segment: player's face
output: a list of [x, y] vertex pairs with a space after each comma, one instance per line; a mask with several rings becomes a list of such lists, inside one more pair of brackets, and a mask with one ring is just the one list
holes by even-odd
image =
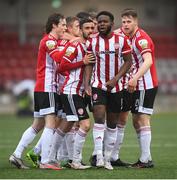
[[80, 36], [80, 32], [79, 21], [77, 20], [73, 22], [72, 26], [72, 30], [71, 30], [73, 35], [77, 37], [78, 37]]
[[94, 33], [97, 33], [98, 31], [98, 24], [96, 19], [97, 18], [93, 19], [94, 25], [95, 26], [94, 29]]
[[97, 20], [98, 24], [98, 32], [103, 35], [108, 35], [111, 31], [113, 24], [113, 23], [110, 19], [110, 17], [105, 15], [100, 15], [102, 16], [99, 16]]
[[135, 33], [137, 26], [137, 18], [133, 18], [132, 16], [123, 16], [122, 19], [122, 29], [124, 33], [130, 36], [131, 36]]
[[95, 27], [93, 22], [86, 22], [88, 23], [84, 23], [82, 26], [82, 30], [83, 36], [85, 39], [89, 38], [90, 35], [93, 34], [94, 30]]
[[66, 20], [65, 19], [61, 19], [57, 26], [56, 27], [56, 32], [59, 38], [62, 37], [67, 28], [66, 25]]

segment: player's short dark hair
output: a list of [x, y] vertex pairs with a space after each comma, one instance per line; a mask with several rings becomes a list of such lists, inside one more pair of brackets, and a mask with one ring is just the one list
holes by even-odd
[[90, 18], [84, 18], [80, 19], [79, 23], [80, 21], [80, 30], [82, 28], [83, 24], [93, 22], [94, 23], [92, 19]]
[[98, 12], [92, 11], [90, 12], [89, 13], [89, 14], [92, 19], [96, 19], [97, 13]]
[[82, 11], [76, 14], [76, 18], [77, 16], [79, 19], [80, 20], [84, 18], [86, 19], [91, 18], [90, 14], [88, 12]]
[[110, 12], [106, 11], [102, 11], [98, 13], [96, 17], [97, 21], [99, 17], [99, 16], [104, 15], [109, 17], [112, 22], [114, 21], [114, 15]]
[[70, 16], [66, 18], [66, 21], [67, 27], [69, 26], [73, 26], [71, 25], [76, 21], [80, 21], [78, 20], [80, 19], [75, 16]]
[[133, 18], [137, 18], [138, 16], [136, 10], [135, 10], [132, 8], [127, 8], [123, 10], [121, 14], [121, 17], [126, 16], [132, 16]]
[[58, 25], [58, 24], [62, 18], [63, 20], [64, 18], [64, 16], [63, 15], [58, 13], [53, 13], [55, 14], [51, 14], [48, 18], [45, 28], [47, 34], [50, 33], [53, 27], [53, 24]]

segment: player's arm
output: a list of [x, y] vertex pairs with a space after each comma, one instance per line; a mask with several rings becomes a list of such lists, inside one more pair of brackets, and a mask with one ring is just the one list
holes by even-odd
[[61, 63], [61, 61], [65, 53], [68, 46], [67, 44], [64, 49], [61, 51], [55, 50], [57, 51], [51, 52], [53, 53], [49, 54], [50, 56], [55, 62], [60, 63]]
[[62, 39], [67, 40], [71, 43], [76, 42], [81, 42], [81, 37], [76, 37], [67, 32], [66, 31], [62, 37]]
[[65, 53], [66, 49], [67, 49], [69, 45], [68, 43], [62, 51], [59, 51], [58, 49], [57, 42], [55, 40], [51, 39], [47, 40], [42, 46], [46, 49], [45, 50], [49, 55], [55, 62], [60, 63], [62, 58]]
[[143, 59], [143, 63], [142, 64], [139, 68], [136, 74], [135, 73], [129, 81], [128, 84], [128, 88], [129, 92], [133, 92], [135, 89], [137, 85], [137, 81], [149, 70], [152, 64], [153, 63], [152, 58], [151, 50], [149, 46], [150, 46], [148, 41], [145, 39], [141, 39], [137, 41], [136, 44], [141, 53]]
[[132, 64], [132, 54], [131, 54], [132, 52], [129, 39], [126, 37], [124, 37], [124, 44], [122, 48], [122, 55], [124, 62], [124, 63], [119, 70], [119, 71], [114, 78], [107, 82], [106, 81], [106, 85], [108, 89], [112, 89], [117, 83], [120, 78], [127, 73], [130, 68]]
[[129, 81], [128, 84], [128, 88], [129, 92], [133, 92], [135, 89], [136, 88], [138, 79], [139, 79], [148, 71], [152, 64], [152, 56], [150, 52], [147, 52], [142, 55], [144, 61], [143, 63], [136, 74], [134, 75], [133, 76]]
[[[91, 96], [92, 94], [90, 83], [93, 69], [94, 64], [90, 64], [86, 66], [84, 70], [84, 87], [86, 95], [87, 95]], [[87, 53], [87, 54], [91, 54], [94, 55], [92, 51], [92, 47], [90, 41], [92, 40], [90, 39], [86, 41]]]
[[77, 55], [78, 51], [77, 53], [77, 48], [75, 47], [76, 48], [69, 46], [67, 50], [66, 51], [65, 55], [63, 57], [61, 62], [59, 66], [59, 72], [68, 71], [82, 67], [84, 65], [95, 63], [95, 59], [92, 54], [86, 54], [82, 60], [78, 62], [73, 63], [72, 61], [74, 60]]
[[84, 70], [84, 85], [85, 93], [90, 96], [91, 96], [92, 93], [91, 90], [90, 82], [92, 74], [93, 69], [93, 65], [87, 65]]
[[126, 74], [132, 65], [132, 59], [131, 50], [130, 52], [123, 55], [124, 63], [121, 67], [119, 71], [114, 78], [106, 82], [106, 85], [108, 89], [112, 89], [117, 83], [122, 76]]

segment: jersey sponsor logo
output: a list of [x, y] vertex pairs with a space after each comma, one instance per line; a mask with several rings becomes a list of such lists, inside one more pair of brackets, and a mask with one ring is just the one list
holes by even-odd
[[68, 47], [65, 53], [65, 56], [70, 56], [75, 50], [75, 48], [73, 47]]
[[79, 108], [78, 110], [78, 114], [81, 115], [83, 115], [84, 111], [83, 108]]
[[97, 55], [102, 54], [106, 54], [104, 55], [109, 54], [114, 54], [118, 52], [114, 51], [104, 50], [106, 51], [96, 51], [96, 52]]
[[96, 94], [93, 95], [93, 100], [96, 101], [98, 97], [98, 95]]
[[46, 45], [49, 50], [51, 50], [55, 48], [56, 42], [53, 40], [48, 40], [47, 42], [46, 40]]
[[145, 39], [141, 39], [143, 40], [139, 40], [138, 42], [142, 49], [144, 49], [148, 47], [148, 41]]

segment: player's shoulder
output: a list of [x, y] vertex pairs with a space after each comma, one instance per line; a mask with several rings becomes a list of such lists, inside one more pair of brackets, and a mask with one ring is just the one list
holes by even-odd
[[94, 38], [98, 37], [99, 33], [97, 32], [92, 34], [91, 34], [89, 38], [90, 40]]
[[117, 32], [119, 31], [114, 32], [116, 31], [112, 32], [114, 33], [114, 36], [119, 38], [127, 40], [128, 39], [130, 39], [126, 36], [125, 35], [125, 34]]
[[136, 33], [135, 35], [136, 39], [149, 39], [150, 38], [148, 34], [142, 29], [139, 28]]
[[56, 39], [52, 36], [48, 34], [44, 35], [44, 36], [41, 41], [41, 43], [40, 41], [41, 46], [45, 46], [46, 47], [50, 50], [54, 49], [58, 43]]
[[141, 45], [144, 44], [152, 44], [152, 40], [148, 34], [142, 29], [139, 28], [137, 32], [136, 33], [136, 42]]
[[118, 34], [118, 35], [123, 33], [121, 28], [117, 28], [119, 29], [115, 29], [114, 32], [113, 30], [114, 34]]

